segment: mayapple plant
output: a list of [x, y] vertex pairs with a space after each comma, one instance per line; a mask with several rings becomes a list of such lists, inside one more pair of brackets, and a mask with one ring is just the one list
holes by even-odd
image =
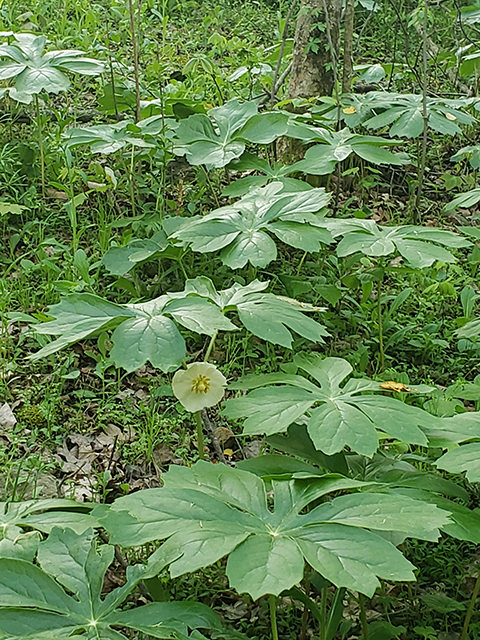
[[58, 337], [29, 358], [35, 360], [50, 355], [85, 338], [97, 335], [105, 331], [112, 331], [111, 338], [113, 345], [110, 356], [113, 363], [129, 372], [136, 370], [148, 361], [163, 372], [173, 372], [179, 368], [186, 356], [186, 345], [177, 325], [184, 327], [198, 334], [216, 336], [219, 331], [237, 331], [238, 327], [228, 319], [227, 314], [235, 313], [242, 325], [252, 334], [262, 339], [291, 349], [293, 338], [292, 331], [313, 342], [321, 342], [328, 333], [324, 327], [305, 313], [323, 311], [316, 307], [264, 291], [269, 283], [256, 280], [245, 286], [235, 284], [225, 290], [217, 291], [210, 279], [202, 276], [186, 282], [184, 291], [167, 293], [148, 302], [128, 304], [117, 304], [90, 293], [77, 293], [66, 296], [56, 305], [51, 306], [48, 314], [56, 320], [33, 326], [37, 334], [52, 334]]
[[58, 50], [44, 53], [47, 42], [46, 36], [38, 36], [27, 33], [11, 34], [14, 39], [10, 44], [0, 44], [0, 80], [16, 79], [14, 87], [0, 89], [0, 97], [8, 93], [11, 98], [17, 101], [28, 104], [34, 99], [35, 103], [41, 166], [41, 175], [42, 193], [45, 189], [45, 169], [42, 125], [38, 95], [43, 91], [50, 93], [57, 93], [68, 90], [70, 82], [64, 71], [90, 76], [94, 76], [103, 72], [104, 66], [101, 62], [85, 57], [84, 52], [79, 50]]
[[[269, 445], [291, 455], [259, 458], [240, 469], [200, 460], [190, 467], [170, 466], [162, 488], [140, 491], [95, 508], [90, 516], [110, 534], [110, 543], [131, 547], [162, 540], [145, 567], [130, 570], [124, 591], [102, 601], [98, 587], [113, 551], [103, 546], [98, 554], [87, 532], [79, 542], [71, 534], [54, 531], [37, 553], [38, 565], [4, 566], [0, 574], [0, 608], [12, 608], [12, 599], [1, 600], [2, 588], [19, 598], [13, 586], [19, 573], [46, 588], [43, 603], [24, 598], [14, 615], [30, 607], [28, 623], [34, 632], [63, 620], [72, 623], [71, 632], [92, 638], [99, 627], [106, 638], [119, 638], [115, 624], [158, 637], [168, 632], [148, 624], [146, 618], [164, 621], [158, 603], [142, 607], [143, 611], [117, 610], [134, 579], [150, 579], [168, 567], [172, 577], [194, 571], [226, 558], [226, 573], [232, 587], [255, 598], [269, 596], [273, 639], [277, 640], [275, 599], [302, 581], [306, 565], [322, 576], [326, 607], [328, 583], [336, 587], [342, 599], [345, 588], [371, 597], [381, 580], [414, 580], [413, 567], [395, 546], [408, 537], [437, 540], [440, 530], [478, 543], [478, 515], [444, 496], [465, 501], [465, 491], [445, 479], [417, 474], [398, 460], [383, 460], [397, 447], [442, 447], [450, 450], [436, 461], [437, 467], [455, 472], [466, 470], [472, 480], [478, 479], [478, 414], [448, 422], [387, 394], [391, 389], [372, 379], [351, 377], [353, 367], [345, 360], [312, 353], [295, 355], [288, 372], [247, 377], [229, 387], [249, 393], [227, 400], [223, 413], [233, 420], [245, 419], [244, 433], [265, 435]], [[131, 373], [148, 361], [166, 374], [173, 373], [172, 391], [185, 409], [196, 416], [199, 457], [204, 457], [201, 411], [221, 402], [228, 381], [208, 360], [218, 332], [244, 329], [259, 338], [292, 350], [294, 332], [317, 346], [328, 334], [323, 326], [306, 314], [321, 309], [265, 291], [269, 283], [255, 280], [219, 291], [208, 277], [187, 280], [183, 291], [167, 292], [151, 301], [117, 304], [87, 292], [67, 296], [49, 310], [52, 320], [36, 327], [37, 333], [57, 336], [31, 359], [48, 356], [79, 341], [108, 332], [112, 339], [111, 362]], [[450, 263], [456, 258], [447, 248], [459, 249], [470, 243], [448, 231], [415, 227], [382, 227], [370, 220], [327, 219], [328, 192], [287, 178], [288, 168], [260, 165], [270, 183], [263, 187], [264, 177], [238, 201], [201, 216], [166, 218], [159, 236], [116, 249], [102, 260], [118, 274], [153, 256], [168, 260], [167, 244], [202, 253], [218, 253], [221, 263], [232, 269], [265, 267], [277, 258], [277, 242], [312, 254], [337, 241], [337, 256], [365, 255], [375, 260], [379, 269], [378, 308], [381, 352], [381, 284], [389, 258], [396, 252], [412, 267], [420, 269], [439, 261]], [[402, 164], [406, 159], [383, 149], [396, 141], [316, 128], [282, 113], [258, 114], [257, 105], [234, 100], [221, 107], [181, 120], [172, 137], [175, 155], [185, 155], [190, 164], [220, 169], [244, 155], [247, 143], [268, 144], [281, 134], [320, 144], [310, 150], [298, 168], [315, 173], [327, 173], [352, 153], [374, 163]], [[72, 582], [46, 557], [48, 549], [83, 549], [73, 554], [78, 593], [94, 595], [90, 612], [69, 594]], [[128, 142], [125, 131], [90, 129], [71, 133], [73, 142], [101, 142], [102, 152]], [[188, 350], [179, 327], [211, 338], [203, 362], [186, 363]], [[196, 628], [216, 628], [190, 621], [181, 629], [170, 629], [168, 638], [202, 637]], [[411, 104], [385, 118], [403, 124]], [[0, 611], [0, 629], [12, 634], [8, 612], [4, 622]], [[427, 391], [420, 386], [407, 392], [420, 395]]]
[[121, 632], [126, 630], [139, 632], [153, 638], [183, 640], [207, 640], [199, 631], [190, 634], [190, 630], [205, 629], [221, 632], [222, 626], [218, 616], [204, 604], [196, 602], [150, 602], [144, 606], [131, 609], [121, 608], [146, 573], [143, 565], [128, 566], [126, 583], [102, 597], [105, 575], [114, 558], [114, 546], [98, 544], [91, 528], [79, 534], [68, 528], [54, 527], [46, 540], [39, 543], [36, 555], [37, 564], [30, 560], [0, 557], [0, 638], [25, 640], [51, 640], [55, 638], [75, 638], [86, 640], [124, 640], [128, 637]]
[[438, 538], [438, 528], [449, 525], [448, 511], [414, 498], [389, 492], [380, 484], [349, 479], [338, 474], [326, 474], [313, 478], [267, 482], [253, 473], [200, 461], [189, 468], [172, 465], [165, 475], [163, 488], [145, 490], [118, 499], [110, 506], [99, 506], [97, 515], [115, 543], [129, 547], [160, 539], [166, 540], [149, 559], [145, 575], [154, 576], [168, 566], [172, 578], [205, 567], [228, 555], [226, 570], [231, 586], [241, 593], [247, 593], [254, 599], [269, 595], [273, 638], [277, 640], [275, 603], [278, 595], [302, 581], [306, 562], [339, 589], [346, 588], [371, 596], [379, 585], [379, 579], [408, 581], [414, 580], [413, 567], [389, 539], [389, 532], [430, 540]]

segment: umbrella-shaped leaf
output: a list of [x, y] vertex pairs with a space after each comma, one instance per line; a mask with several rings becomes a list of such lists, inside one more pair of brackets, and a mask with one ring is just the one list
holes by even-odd
[[466, 477], [471, 482], [480, 482], [480, 441], [474, 443], [464, 444], [448, 451], [435, 462], [436, 466], [441, 469], [458, 474], [466, 471]]
[[[363, 96], [356, 96], [356, 100], [361, 104], [362, 122], [369, 129], [378, 129], [392, 124], [389, 132], [390, 136], [413, 138], [420, 136], [424, 128], [422, 98], [421, 94], [404, 94], [380, 92], [371, 92]], [[458, 108], [468, 106], [467, 101], [462, 99], [454, 101], [440, 98], [433, 98], [427, 97], [427, 106], [428, 126], [436, 131], [448, 135], [461, 134], [461, 130], [457, 123], [468, 124], [474, 123], [476, 119]]]
[[366, 456], [372, 456], [379, 447], [377, 429], [403, 441], [426, 445], [427, 438], [419, 426], [432, 427], [439, 421], [426, 412], [384, 395], [361, 395], [365, 392], [382, 391], [379, 383], [363, 379], [350, 379], [343, 387], [339, 384], [351, 373], [352, 368], [345, 360], [338, 358], [323, 358], [317, 354], [296, 356], [295, 361], [297, 365], [312, 376], [320, 385], [313, 388], [299, 385], [293, 386], [290, 376], [285, 376], [282, 384], [282, 374], [277, 374], [269, 383], [279, 385], [257, 388], [254, 375], [235, 384], [236, 388], [255, 388], [246, 396], [227, 400], [224, 412], [232, 418], [246, 417], [244, 433], [265, 433], [269, 435], [286, 431], [290, 425], [303, 414], [307, 413], [307, 430], [316, 448], [329, 455], [339, 452], [346, 446]]
[[[188, 629], [202, 628], [221, 629], [220, 620], [209, 608], [200, 603], [180, 602], [152, 603], [138, 609], [123, 611], [117, 609], [136, 586], [144, 574], [144, 568], [140, 565], [127, 568], [127, 581], [125, 585], [112, 591], [103, 600], [101, 594], [106, 572], [114, 557], [114, 548], [108, 544], [98, 547], [92, 531], [87, 531], [81, 536], [62, 529], [54, 529], [45, 542], [41, 543], [38, 555], [39, 566], [24, 561], [0, 558], [0, 631], [7, 633], [9, 638], [35, 638], [78, 637], [72, 633], [83, 628], [86, 632], [85, 638], [125, 639], [123, 635], [114, 630], [112, 625], [142, 631], [152, 637], [184, 640], [188, 637]], [[75, 595], [67, 595], [63, 587]]]
[[338, 256], [345, 257], [360, 252], [373, 257], [380, 257], [388, 255], [397, 250], [413, 268], [420, 268], [430, 266], [437, 260], [445, 262], [455, 262], [455, 257], [443, 247], [461, 248], [471, 246], [470, 242], [461, 236], [450, 231], [411, 226], [397, 227], [381, 227], [371, 220], [345, 220], [326, 220], [326, 225], [334, 237], [343, 236], [337, 247]]
[[258, 171], [265, 175], [250, 175], [233, 181], [222, 191], [222, 196], [235, 197], [239, 197], [244, 195], [254, 188], [259, 188], [272, 181], [282, 182], [285, 186], [287, 191], [293, 191], [295, 186], [304, 190], [305, 183], [292, 178], [285, 177], [292, 172], [291, 166], [283, 165], [274, 161], [270, 164], [268, 160], [247, 152], [244, 152], [240, 158], [233, 161], [229, 164], [228, 168], [235, 172], [239, 172]]
[[249, 262], [254, 266], [264, 267], [276, 258], [277, 250], [274, 242], [268, 232], [272, 233], [288, 244], [309, 251], [318, 251], [321, 245], [331, 241], [330, 233], [325, 228], [324, 210], [330, 198], [323, 188], [312, 189], [308, 186], [300, 190], [291, 190], [281, 182], [273, 182], [265, 187], [254, 189], [236, 203], [213, 211], [205, 216], [187, 220], [171, 233], [171, 239], [191, 247], [193, 251], [210, 252], [223, 248], [221, 255], [222, 262], [232, 268], [241, 268]]
[[323, 342], [323, 338], [329, 335], [324, 327], [304, 313], [324, 310], [312, 306], [299, 303], [292, 299], [273, 295], [262, 291], [268, 286], [267, 282], [262, 283], [256, 280], [246, 286], [235, 284], [227, 290], [217, 292], [210, 278], [202, 276], [187, 281], [185, 291], [179, 294], [169, 294], [173, 297], [182, 296], [198, 296], [209, 299], [217, 305], [223, 313], [237, 312], [240, 321], [246, 329], [255, 335], [270, 342], [291, 348], [293, 338], [291, 330], [314, 342]]
[[164, 231], [159, 231], [151, 239], [133, 239], [125, 246], [110, 247], [102, 257], [101, 262], [110, 273], [122, 276], [136, 266], [149, 260], [159, 258], [162, 254], [169, 247]]
[[[228, 554], [227, 573], [232, 586], [257, 598], [269, 593], [276, 595], [298, 583], [304, 574], [304, 558], [333, 583], [371, 595], [379, 583], [377, 577], [405, 580], [413, 579], [412, 567], [394, 546], [367, 530], [404, 531], [409, 535], [431, 539], [438, 536], [438, 528], [448, 523], [448, 513], [432, 505], [406, 497], [373, 493], [369, 484], [329, 475], [316, 478], [314, 486], [303, 481], [273, 482], [274, 510], [267, 508], [267, 487], [260, 478], [248, 472], [224, 466], [220, 469], [205, 462], [198, 462], [190, 468], [172, 469], [164, 476], [164, 488], [143, 491], [117, 500], [107, 510], [103, 507], [103, 523], [115, 541], [126, 546], [141, 544], [154, 539], [169, 538], [150, 558], [145, 575], [154, 575], [169, 564], [174, 575], [198, 568], [201, 562], [212, 563]], [[338, 490], [359, 489], [369, 486], [370, 492], [347, 495], [324, 502], [306, 514], [301, 513], [308, 504]], [[190, 537], [195, 542], [184, 548]]]
[[82, 293], [68, 296], [57, 305], [52, 306], [50, 312], [57, 320], [34, 327], [40, 332], [61, 336], [29, 358], [34, 360], [55, 352], [62, 348], [103, 331], [114, 329], [112, 336], [113, 347], [110, 355], [116, 365], [130, 371], [137, 369], [148, 360], [155, 366], [166, 372], [179, 367], [185, 355], [185, 342], [173, 320], [195, 332], [211, 334], [216, 330], [232, 330], [236, 327], [227, 319], [216, 305], [202, 298], [181, 300], [176, 296], [173, 300], [167, 296], [162, 296], [147, 303], [126, 305], [121, 305], [109, 302], [91, 294]]
[[32, 34], [24, 33], [15, 35], [15, 40], [9, 45], [0, 45], [0, 58], [8, 58], [8, 62], [2, 61], [0, 65], [0, 79], [16, 78], [15, 86], [10, 91], [10, 96], [23, 102], [31, 102], [28, 98], [43, 91], [55, 93], [67, 90], [71, 84], [69, 80], [62, 70], [66, 70], [85, 75], [99, 75], [104, 69], [104, 65], [98, 61], [83, 57], [84, 53], [78, 50], [56, 51], [44, 53], [47, 40], [45, 36], [36, 36]]
[[126, 122], [122, 122], [110, 125], [103, 125], [81, 128], [72, 128], [64, 135], [66, 147], [74, 147], [84, 145], [91, 145], [92, 153], [110, 154], [129, 146], [148, 148], [155, 146], [147, 142], [133, 132], [128, 129], [130, 123]]
[[209, 117], [203, 114], [195, 114], [181, 121], [175, 133], [175, 143], [174, 152], [178, 155], [185, 155], [188, 161], [192, 165], [205, 164], [209, 168], [222, 168], [232, 160], [239, 157], [245, 151], [245, 143], [242, 139], [236, 138], [236, 134], [251, 117], [257, 115], [257, 105], [253, 102], [241, 102], [235, 99], [228, 102], [224, 105], [210, 110]]
[[339, 132], [332, 132], [324, 131], [324, 143], [309, 148], [305, 154], [304, 159], [298, 162], [289, 169], [301, 171], [315, 175], [324, 175], [333, 171], [337, 163], [346, 159], [351, 153], [355, 153], [360, 157], [375, 164], [404, 164], [408, 162], [408, 158], [396, 156], [381, 146], [390, 146], [399, 142], [372, 136], [363, 136], [352, 133], [347, 128]]

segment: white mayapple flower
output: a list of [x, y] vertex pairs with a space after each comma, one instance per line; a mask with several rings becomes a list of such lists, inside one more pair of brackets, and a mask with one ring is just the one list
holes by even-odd
[[173, 393], [187, 411], [192, 412], [200, 411], [205, 408], [218, 404], [223, 397], [225, 388], [227, 381], [221, 372], [212, 364], [205, 362], [196, 362], [188, 365], [187, 370], [178, 370], [173, 377], [172, 384]]

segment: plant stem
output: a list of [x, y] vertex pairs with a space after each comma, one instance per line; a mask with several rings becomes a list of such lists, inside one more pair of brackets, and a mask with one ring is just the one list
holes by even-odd
[[306, 258], [307, 254], [305, 251], [300, 261], [296, 271], [296, 275], [299, 276], [304, 262]]
[[196, 422], [197, 432], [197, 442], [199, 454], [199, 459], [204, 461], [204, 451], [203, 428], [203, 423], [201, 415], [201, 411], [194, 412]]
[[209, 174], [204, 165], [202, 165], [202, 169], [203, 169], [205, 175], [206, 181], [210, 189], [217, 208], [219, 208], [220, 204], [218, 199], [217, 194], [210, 179]]
[[359, 597], [360, 613], [360, 617], [362, 629], [363, 640], [369, 640], [369, 636], [367, 620], [366, 616], [364, 596], [360, 592]]
[[45, 198], [45, 166], [44, 157], [43, 136], [41, 118], [39, 101], [38, 94], [35, 94], [35, 101], [36, 113], [37, 125], [39, 148], [40, 152], [41, 174], [41, 179], [42, 197]]
[[353, 70], [353, 45], [354, 23], [354, 12], [355, 0], [346, 0], [345, 6], [344, 27], [344, 54], [342, 84], [342, 93], [349, 93], [351, 89]]
[[319, 636], [320, 640], [326, 640], [327, 636], [327, 588], [323, 586], [321, 596], [321, 607], [320, 634]]
[[216, 338], [218, 334], [218, 330], [215, 330], [211, 337], [209, 344], [206, 351], [204, 361], [207, 362], [210, 356], [213, 349]]
[[297, 0], [292, 0], [288, 11], [286, 16], [283, 30], [281, 35], [282, 39], [277, 64], [274, 73], [274, 77], [272, 82], [271, 103], [270, 107], [272, 111], [275, 104], [275, 96], [277, 89], [277, 81], [279, 72], [281, 65], [282, 60], [288, 32], [289, 21], [295, 7]]
[[469, 605], [466, 615], [463, 628], [461, 633], [460, 640], [466, 640], [469, 626], [475, 607], [476, 602], [480, 589], [480, 571], [479, 571], [472, 594]]
[[[307, 631], [309, 615], [309, 610], [304, 603], [304, 608], [302, 613], [301, 624], [301, 630], [299, 640], [306, 640], [307, 636]], [[310, 597], [310, 580], [309, 575], [310, 574], [306, 573], [304, 581], [304, 585], [305, 593], [308, 598]]]
[[383, 339], [383, 329], [382, 306], [382, 280], [379, 280], [377, 287], [377, 316], [378, 324], [379, 344], [380, 364], [381, 372], [383, 372], [385, 368], [384, 342]]
[[270, 615], [272, 635], [272, 640], [278, 640], [277, 616], [277, 600], [276, 596], [270, 595], [269, 597]]
[[133, 0], [129, 0], [128, 7], [129, 5], [129, 13], [130, 23], [133, 54], [135, 85], [136, 107], [136, 121], [140, 121], [140, 92], [139, 69], [139, 65], [137, 41], [135, 26], [135, 16], [133, 4]]
[[422, 104], [423, 132], [421, 154], [420, 167], [417, 190], [413, 214], [415, 223], [419, 225], [421, 221], [420, 208], [420, 202], [422, 194], [425, 172], [428, 134], [428, 122], [429, 116], [427, 108], [427, 99], [428, 79], [427, 74], [428, 70], [427, 65], [428, 58], [427, 43], [428, 11], [428, 0], [424, 0], [423, 17], [422, 42], [423, 46], [423, 85], [422, 89], [423, 99]]
[[134, 159], [135, 147], [133, 144], [132, 146], [129, 177], [130, 191], [132, 210], [132, 215], [134, 216], [136, 215], [135, 194], [134, 171]]

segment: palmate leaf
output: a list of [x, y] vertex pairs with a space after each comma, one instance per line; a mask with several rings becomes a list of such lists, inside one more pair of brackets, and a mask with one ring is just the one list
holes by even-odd
[[472, 207], [477, 204], [480, 200], [480, 188], [476, 188], [469, 191], [458, 195], [450, 202], [445, 205], [444, 208], [445, 211], [452, 211], [460, 207], [464, 208], [468, 208]]
[[475, 442], [462, 445], [456, 448], [451, 449], [437, 460], [434, 464], [439, 468], [448, 471], [451, 473], [459, 474], [466, 471], [466, 478], [471, 482], [480, 482], [480, 442]]
[[106, 331], [112, 331], [111, 339], [114, 345], [109, 355], [115, 365], [129, 371], [137, 369], [148, 361], [165, 373], [177, 369], [186, 355], [185, 342], [176, 325], [180, 325], [197, 333], [211, 335], [216, 331], [230, 331], [238, 329], [224, 314], [235, 311], [245, 328], [256, 336], [291, 349], [293, 337], [291, 330], [314, 342], [323, 342], [323, 337], [330, 335], [323, 326], [303, 313], [322, 310], [316, 307], [264, 292], [268, 284], [256, 281], [245, 287], [237, 285], [218, 293], [208, 278], [201, 277], [193, 280], [188, 280], [184, 292], [170, 293], [145, 303], [122, 305], [110, 302], [92, 294], [80, 293], [67, 296], [58, 304], [51, 307], [49, 313], [55, 320], [33, 326], [37, 333], [55, 335], [59, 337], [28, 358], [35, 360], [52, 354], [64, 347]]
[[287, 191], [293, 191], [295, 186], [303, 190], [305, 182], [286, 177], [291, 171], [290, 166], [284, 165], [274, 161], [271, 165], [267, 159], [261, 158], [254, 154], [244, 152], [241, 157], [231, 162], [227, 167], [234, 172], [240, 172], [257, 171], [264, 175], [250, 175], [233, 181], [222, 191], [222, 196], [234, 197], [238, 197], [242, 196], [255, 187], [262, 187], [271, 182], [282, 182], [285, 186]]
[[201, 114], [195, 114], [182, 121], [176, 131], [174, 153], [178, 155], [185, 155], [189, 163], [195, 165], [204, 164], [209, 168], [221, 168], [242, 154], [245, 149], [245, 142], [240, 139], [235, 139], [235, 135], [251, 117], [257, 115], [257, 105], [252, 102], [240, 102], [236, 100], [231, 100], [224, 105], [210, 110], [208, 116]]
[[222, 106], [211, 109], [207, 114], [195, 114], [181, 121], [176, 131], [174, 141], [174, 153], [178, 155], [185, 155], [189, 163], [194, 165], [205, 164], [209, 169], [223, 167], [233, 160], [241, 156], [245, 149], [246, 142], [257, 144], [268, 144], [286, 133], [290, 115], [281, 112], [257, 113], [257, 104], [253, 101], [240, 102], [237, 98], [229, 101]]
[[164, 231], [159, 231], [153, 235], [150, 239], [140, 238], [134, 238], [125, 246], [120, 246], [110, 247], [102, 257], [101, 262], [110, 273], [122, 276], [139, 264], [152, 260], [157, 259], [163, 255], [167, 255], [179, 251], [169, 246]]
[[327, 220], [325, 224], [335, 238], [343, 236], [337, 247], [337, 254], [342, 258], [358, 252], [374, 257], [383, 257], [398, 251], [403, 258], [414, 268], [422, 268], [430, 266], [437, 260], [449, 263], [455, 262], [455, 258], [444, 246], [451, 248], [460, 248], [472, 246], [470, 242], [458, 234], [449, 231], [408, 225], [400, 227], [381, 227], [372, 220], [349, 219], [345, 220]]
[[0, 78], [7, 79], [16, 77], [15, 86], [10, 89], [10, 96], [23, 102], [30, 102], [32, 95], [37, 94], [43, 91], [54, 93], [67, 90], [71, 83], [63, 71], [69, 71], [86, 75], [99, 75], [104, 69], [104, 65], [98, 61], [84, 57], [84, 53], [78, 50], [56, 51], [44, 53], [47, 40], [45, 36], [36, 36], [32, 34], [24, 33], [14, 35], [14, 40], [10, 45], [5, 44], [0, 46], [0, 58], [8, 58], [0, 63]]
[[128, 371], [133, 371], [149, 361], [155, 366], [166, 372], [176, 369], [180, 366], [186, 352], [185, 343], [175, 323], [177, 323], [195, 332], [211, 335], [217, 330], [232, 330], [236, 328], [221, 312], [217, 306], [202, 298], [171, 299], [167, 296], [162, 296], [148, 303], [124, 305], [115, 304], [89, 293], [80, 293], [68, 296], [59, 303], [50, 307], [50, 314], [57, 319], [34, 327], [39, 333], [58, 335], [58, 338], [30, 357], [33, 360], [52, 354], [64, 347], [107, 330], [114, 330], [111, 338], [114, 346], [111, 352], [111, 357], [115, 364], [124, 368]]
[[[217, 629], [221, 627], [219, 619], [209, 608], [200, 603], [185, 602], [151, 603], [139, 609], [122, 611], [118, 609], [143, 576], [144, 568], [141, 564], [127, 568], [127, 581], [125, 585], [112, 591], [102, 600], [101, 595], [105, 574], [114, 557], [114, 546], [104, 545], [97, 548], [96, 541], [90, 529], [80, 536], [69, 530], [54, 528], [45, 542], [40, 543], [38, 554], [38, 566], [22, 560], [0, 558], [0, 631], [6, 633], [9, 638], [32, 638], [77, 637], [93, 640], [100, 638], [123, 639], [127, 637], [111, 628], [119, 627], [142, 631], [151, 637], [184, 640], [189, 637], [188, 630], [198, 628]], [[73, 595], [68, 595], [64, 588]]]
[[155, 575], [167, 565], [173, 577], [208, 565], [228, 555], [226, 571], [232, 586], [241, 592], [247, 592], [255, 599], [268, 593], [277, 595], [302, 580], [305, 560], [333, 584], [372, 595], [379, 583], [377, 577], [396, 580], [413, 580], [412, 567], [394, 546], [371, 531], [401, 530], [407, 535], [434, 539], [438, 534], [438, 527], [448, 523], [447, 512], [403, 496], [392, 496], [373, 492], [345, 495], [323, 503], [306, 514], [300, 515], [306, 506], [331, 492], [372, 486], [338, 476], [328, 475], [312, 481], [272, 482], [275, 509], [270, 510], [267, 501], [267, 489], [263, 481], [253, 474], [225, 466], [198, 462], [191, 468], [172, 466], [164, 478], [164, 488], [147, 490], [116, 500], [106, 512], [102, 506], [103, 522], [115, 542], [124, 546], [135, 546], [153, 540], [167, 538], [166, 542], [152, 555], [147, 566], [147, 576]]
[[48, 534], [54, 526], [62, 526], [70, 528], [78, 533], [82, 533], [88, 528], [97, 526], [97, 521], [88, 513], [90, 509], [88, 505], [80, 504], [72, 500], [62, 499], [50, 499], [46, 500], [29, 500], [21, 502], [0, 502], [0, 540], [5, 539], [14, 540], [22, 531], [34, 529]]
[[[422, 96], [418, 94], [405, 94], [373, 91], [363, 95], [354, 94], [342, 96], [343, 118], [348, 126], [355, 127], [361, 124], [369, 129], [382, 129], [390, 126], [389, 133], [391, 137], [399, 137], [416, 138], [422, 134], [424, 126]], [[445, 135], [454, 135], [462, 133], [459, 124], [471, 125], [475, 122], [475, 118], [461, 110], [471, 104], [468, 99], [449, 100], [444, 98], [435, 98], [427, 97], [428, 127]], [[355, 110], [351, 113], [347, 111], [349, 107]], [[337, 109], [336, 104], [331, 111]]]
[[[392, 94], [392, 103], [396, 105], [393, 109], [388, 109], [379, 115], [371, 117], [362, 124], [370, 129], [377, 129], [394, 122], [389, 132], [391, 136], [415, 138], [421, 134], [424, 126], [422, 112], [422, 95], [413, 95]], [[431, 98], [427, 98], [428, 126], [438, 132], [447, 135], [462, 134], [461, 130], [457, 123], [472, 124], [476, 119], [462, 111], [458, 107], [463, 106], [461, 101], [453, 101]]]
[[384, 395], [372, 395], [372, 391], [381, 392], [380, 383], [365, 379], [350, 379], [343, 387], [339, 386], [352, 371], [350, 364], [341, 358], [323, 358], [318, 354], [296, 356], [294, 360], [297, 365], [315, 379], [318, 386], [302, 376], [284, 376], [277, 374], [259, 376], [250, 375], [230, 386], [237, 389], [255, 389], [246, 396], [227, 400], [224, 413], [232, 419], [245, 418], [244, 433], [264, 433], [268, 435], [286, 431], [291, 424], [307, 413], [307, 430], [315, 448], [329, 455], [339, 452], [346, 446], [359, 453], [370, 457], [376, 452], [379, 442], [377, 429], [406, 443], [427, 445], [427, 438], [419, 426], [434, 428], [439, 420], [426, 412]]
[[169, 294], [173, 297], [186, 296], [198, 296], [209, 299], [217, 305], [224, 314], [236, 312], [240, 321], [246, 329], [255, 335], [274, 344], [279, 344], [287, 348], [291, 348], [293, 338], [291, 330], [314, 342], [323, 342], [323, 338], [329, 335], [324, 326], [306, 316], [304, 312], [322, 311], [323, 309], [297, 302], [293, 299], [281, 297], [264, 291], [269, 282], [260, 282], [256, 280], [245, 286], [235, 284], [228, 289], [218, 292], [210, 279], [205, 276], [201, 276], [187, 281], [184, 292], [177, 294]]
[[375, 164], [386, 164], [401, 165], [409, 162], [408, 156], [398, 156], [383, 148], [385, 146], [390, 146], [400, 142], [372, 136], [364, 136], [352, 133], [347, 128], [339, 132], [331, 132], [323, 129], [323, 144], [313, 146], [308, 149], [303, 160], [296, 163], [290, 167], [290, 171], [300, 171], [315, 175], [325, 175], [333, 172], [337, 163], [343, 161], [353, 153], [366, 160]]
[[220, 256], [223, 263], [233, 269], [242, 268], [248, 263], [262, 268], [277, 258], [277, 250], [271, 234], [293, 247], [308, 251], [319, 251], [322, 245], [330, 243], [332, 239], [330, 232], [325, 227], [325, 209], [331, 197], [323, 188], [312, 189], [307, 184], [301, 192], [297, 189], [289, 191], [289, 187], [280, 182], [274, 182], [264, 187], [254, 189], [235, 204], [216, 209], [206, 216], [187, 219], [170, 234], [171, 239], [198, 252], [207, 253], [222, 249]]
[[90, 145], [92, 153], [110, 154], [129, 146], [141, 148], [153, 148], [155, 145], [146, 141], [140, 136], [141, 132], [140, 127], [126, 121], [108, 125], [100, 125], [89, 127], [69, 129], [64, 135], [66, 148], [72, 148], [83, 145]]

